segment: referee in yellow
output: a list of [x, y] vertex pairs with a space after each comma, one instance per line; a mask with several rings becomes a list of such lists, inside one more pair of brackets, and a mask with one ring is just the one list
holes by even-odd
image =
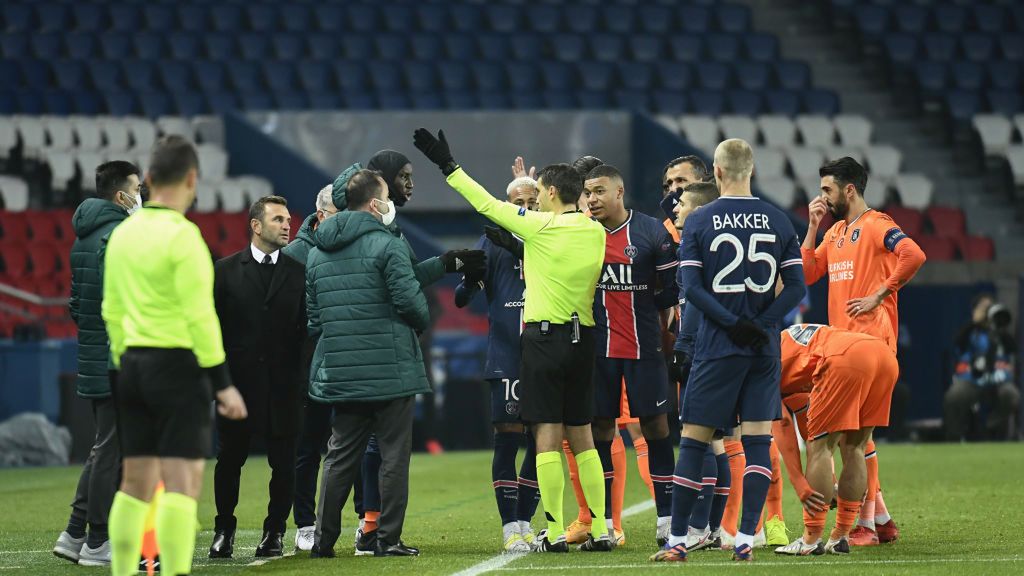
[[[524, 276], [526, 287], [524, 317], [526, 325], [521, 338], [521, 418], [532, 425], [536, 439], [537, 478], [548, 521], [547, 531], [538, 538], [537, 549], [544, 552], [567, 552], [562, 514], [564, 482], [561, 449], [563, 432], [576, 456], [581, 484], [595, 518], [604, 518], [604, 472], [590, 432], [594, 401], [592, 378], [595, 355], [593, 305], [595, 290], [604, 259], [606, 233], [601, 225], [578, 211], [576, 203], [583, 189], [583, 177], [567, 163], [547, 166], [537, 174], [539, 213], [496, 199], [455, 163], [442, 130], [437, 137], [421, 127], [414, 134], [414, 145], [445, 173], [449, 185], [462, 195], [478, 212], [524, 240]], [[590, 539], [580, 547], [586, 551], [610, 551], [614, 545], [603, 522], [594, 522]]]
[[204, 459], [211, 446], [211, 402], [215, 393], [220, 414], [230, 419], [244, 419], [247, 415], [242, 397], [230, 382], [213, 295], [214, 272], [211, 256], [196, 226], [183, 216], [195, 197], [199, 158], [192, 143], [179, 136], [161, 137], [152, 150], [147, 178], [151, 201], [112, 232], [105, 248], [104, 297], [102, 312], [109, 336], [112, 359], [119, 372], [112, 389], [123, 457], [122, 483], [108, 516], [113, 576], [133, 576], [137, 573], [146, 516], [156, 486], [161, 479], [166, 488], [156, 507], [156, 531], [163, 575], [174, 576], [191, 573], [197, 523], [197, 499], [201, 491]]

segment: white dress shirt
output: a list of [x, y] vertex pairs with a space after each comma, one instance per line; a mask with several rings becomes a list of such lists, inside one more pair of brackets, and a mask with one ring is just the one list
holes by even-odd
[[[253, 244], [250, 244], [251, 252], [254, 259], [257, 263], [262, 263], [264, 259], [267, 254], [262, 251]], [[279, 254], [279, 250], [276, 250], [268, 255], [270, 256], [273, 264], [276, 264], [278, 259]]]

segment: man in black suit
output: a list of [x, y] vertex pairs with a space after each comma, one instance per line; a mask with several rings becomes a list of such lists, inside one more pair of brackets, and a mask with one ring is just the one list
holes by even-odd
[[296, 444], [305, 376], [302, 369], [301, 351], [306, 335], [304, 266], [279, 252], [289, 241], [290, 219], [286, 199], [276, 196], [267, 196], [256, 201], [249, 210], [250, 246], [216, 263], [214, 294], [231, 376], [249, 408], [249, 418], [240, 422], [217, 417], [219, 443], [215, 476], [215, 499], [217, 510], [214, 539], [209, 552], [211, 559], [232, 557], [236, 522], [234, 511], [238, 502], [240, 474], [248, 455], [251, 437], [257, 436], [265, 438], [268, 461], [272, 470], [267, 518], [264, 522], [263, 535], [255, 553], [257, 557], [282, 556], [283, 539], [293, 499]]

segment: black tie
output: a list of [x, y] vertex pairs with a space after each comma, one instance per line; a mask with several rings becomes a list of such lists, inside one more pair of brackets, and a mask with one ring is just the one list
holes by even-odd
[[266, 255], [265, 255], [262, 261], [262, 264], [267, 265], [273, 264], [272, 257], [268, 254]]

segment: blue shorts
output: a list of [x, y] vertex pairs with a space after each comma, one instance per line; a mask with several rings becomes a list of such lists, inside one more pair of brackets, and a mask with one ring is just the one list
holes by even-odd
[[595, 418], [618, 418], [621, 414], [621, 394], [624, 378], [630, 417], [645, 417], [668, 413], [670, 409], [667, 372], [664, 360], [660, 355], [653, 358], [638, 360], [600, 357], [596, 358], [594, 374]]
[[730, 356], [726, 357], [694, 362], [685, 391], [682, 408], [682, 422], [722, 429], [732, 428], [738, 423], [776, 420], [781, 418], [781, 398], [780, 394], [781, 362], [780, 357], [752, 356]]
[[520, 414], [519, 389], [519, 379], [489, 379], [492, 413], [492, 423], [521, 423]]

